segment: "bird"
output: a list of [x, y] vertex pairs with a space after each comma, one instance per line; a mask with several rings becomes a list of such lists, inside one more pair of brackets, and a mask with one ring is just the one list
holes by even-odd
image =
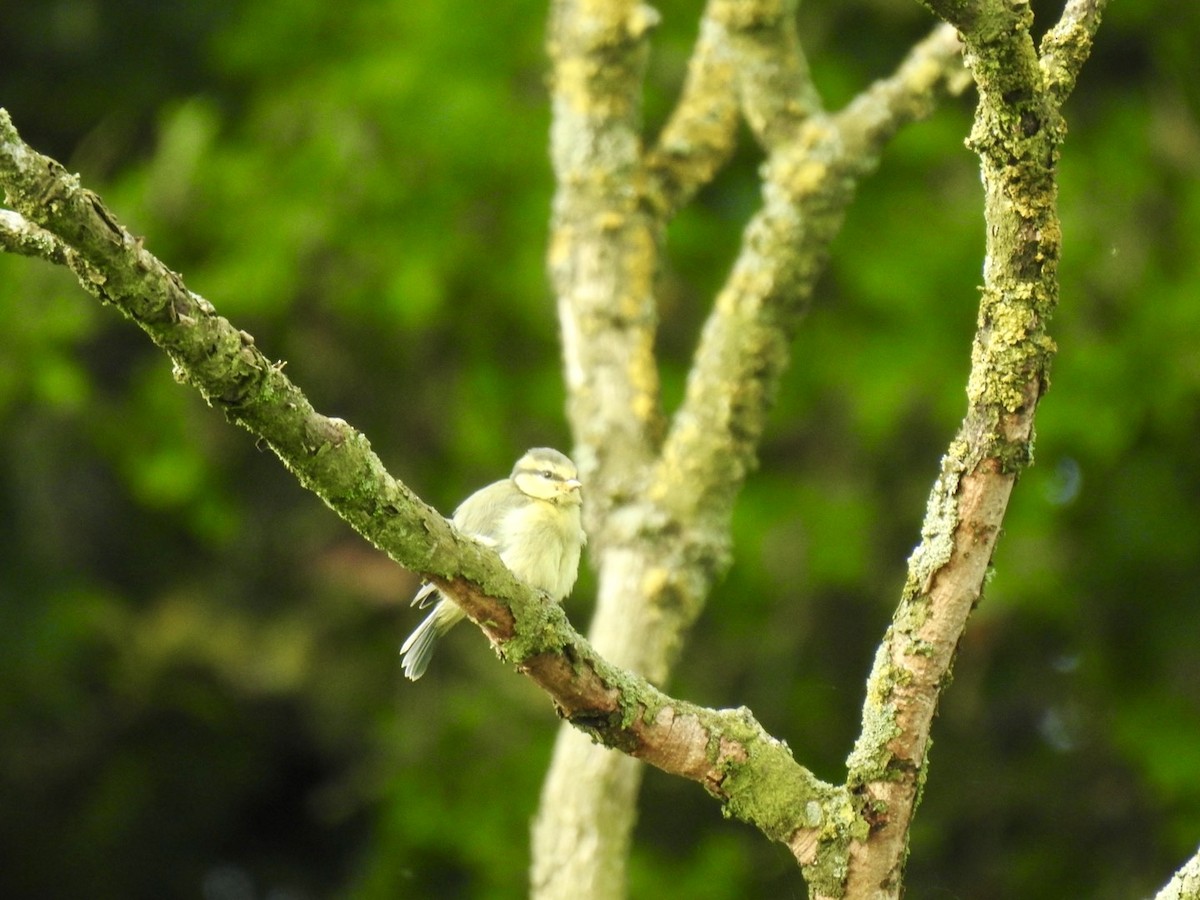
[[[450, 521], [460, 531], [495, 549], [507, 567], [521, 580], [559, 603], [569, 595], [576, 581], [582, 548], [587, 543], [581, 517], [582, 487], [575, 464], [564, 454], [552, 448], [541, 447], [528, 450], [516, 463], [509, 477], [489, 484], [469, 496], [455, 510]], [[425, 582], [412, 600], [413, 607], [424, 608], [437, 599], [432, 611], [404, 642], [400, 650], [404, 675], [413, 682], [425, 674], [438, 639], [466, 616], [462, 609], [433, 584]]]

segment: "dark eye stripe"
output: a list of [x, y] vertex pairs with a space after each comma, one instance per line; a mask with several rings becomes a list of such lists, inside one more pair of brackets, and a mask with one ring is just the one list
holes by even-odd
[[533, 476], [556, 482], [564, 482], [578, 477], [573, 471], [562, 471], [546, 466], [545, 461], [535, 460], [522, 460], [518, 472], [523, 475]]

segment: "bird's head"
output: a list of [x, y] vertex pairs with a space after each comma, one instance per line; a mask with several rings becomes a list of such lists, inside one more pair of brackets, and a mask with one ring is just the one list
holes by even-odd
[[565, 454], [551, 448], [535, 448], [530, 450], [518, 460], [511, 474], [511, 479], [520, 491], [530, 497], [558, 504], [578, 504], [582, 503], [581, 488], [576, 466]]

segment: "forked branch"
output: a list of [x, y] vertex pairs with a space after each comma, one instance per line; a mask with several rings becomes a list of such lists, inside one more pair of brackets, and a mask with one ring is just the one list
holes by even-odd
[[[987, 251], [977, 332], [974, 338], [966, 417], [946, 456], [929, 500], [921, 541], [909, 560], [908, 579], [892, 623], [880, 647], [868, 683], [860, 736], [848, 761], [849, 785], [873, 819], [870, 837], [854, 845], [848, 887], [850, 896], [894, 897], [900, 894], [909, 829], [925, 775], [932, 719], [969, 614], [981, 596], [985, 576], [1016, 477], [1032, 458], [1033, 418], [1046, 385], [1054, 345], [1046, 330], [1058, 296], [1057, 265], [1061, 248], [1054, 167], [1063, 133], [1059, 109], [1065, 95], [1065, 73], [1075, 72], [1087, 51], [1067, 48], [1090, 45], [1090, 31], [1063, 25], [1050, 45], [1064, 65], [1038, 57], [1029, 33], [1032, 16], [1026, 3], [943, 1], [929, 4], [961, 32], [980, 97], [970, 144], [980, 156], [985, 192]], [[1064, 20], [1073, 15], [1077, 4], [1069, 4]]]

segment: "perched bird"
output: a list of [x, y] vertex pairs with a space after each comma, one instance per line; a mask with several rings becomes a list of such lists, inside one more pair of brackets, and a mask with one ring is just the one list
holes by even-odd
[[[587, 539], [581, 524], [581, 486], [575, 465], [567, 456], [551, 448], [533, 448], [518, 460], [510, 476], [476, 491], [458, 506], [450, 520], [458, 530], [494, 548], [508, 568], [519, 578], [559, 603], [569, 594], [576, 580], [581, 550]], [[401, 651], [404, 674], [412, 681], [422, 677], [433, 654], [435, 642], [466, 615], [456, 603], [442, 595], [433, 584], [425, 583], [416, 594], [411, 605], [424, 608], [437, 597], [438, 601], [432, 612], [403, 643]]]

